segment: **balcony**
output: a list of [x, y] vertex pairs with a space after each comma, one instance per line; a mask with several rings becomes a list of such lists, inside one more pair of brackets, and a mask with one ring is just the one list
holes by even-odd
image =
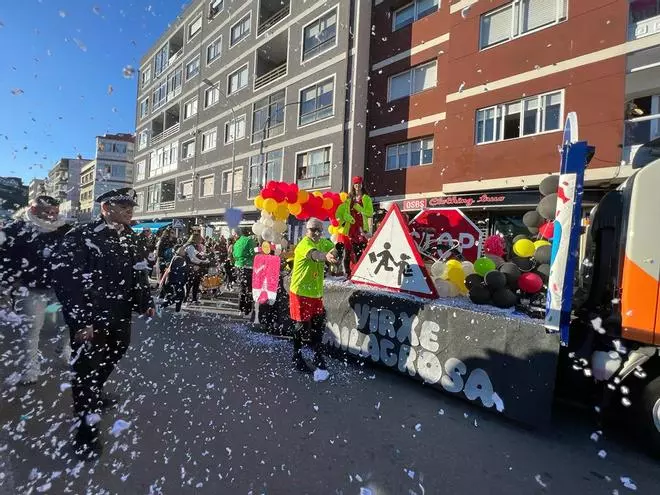
[[288, 37], [287, 33], [283, 33], [270, 40], [258, 50], [255, 73], [254, 91], [261, 88], [286, 75], [287, 71], [287, 63]]
[[280, 66], [260, 76], [255, 79], [254, 88], [256, 90], [272, 82], [277, 79], [286, 75], [287, 69], [287, 64], [285, 63]]
[[158, 206], [158, 210], [161, 211], [170, 211], [175, 209], [175, 201], [169, 201], [165, 202], [161, 202]]
[[622, 159], [634, 168], [639, 168], [655, 160], [660, 159], [660, 114], [643, 116], [625, 121], [623, 155]]
[[660, 32], [660, 2], [653, 0], [630, 0], [629, 15], [629, 26], [628, 39], [633, 40], [638, 39], [655, 34]]
[[282, 0], [261, 0], [258, 22], [257, 36], [262, 34], [278, 23], [287, 16], [290, 14], [290, 4], [288, 3], [282, 8], [280, 8], [282, 4]]

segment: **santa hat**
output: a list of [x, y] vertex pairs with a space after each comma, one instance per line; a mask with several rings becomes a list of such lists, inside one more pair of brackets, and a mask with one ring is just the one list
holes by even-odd
[[352, 183], [355, 184], [362, 184], [363, 182], [363, 178], [360, 176], [355, 176], [354, 178], [353, 176]]

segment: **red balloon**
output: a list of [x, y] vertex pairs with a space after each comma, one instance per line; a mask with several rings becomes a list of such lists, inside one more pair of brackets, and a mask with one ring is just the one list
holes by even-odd
[[290, 189], [286, 192], [286, 201], [291, 204], [298, 202], [297, 201], [297, 191], [294, 191]]
[[283, 202], [285, 199], [285, 193], [280, 189], [275, 189], [277, 190], [273, 191], [273, 199], [274, 199], [279, 203]]
[[278, 183], [275, 181], [270, 180], [266, 185], [266, 189], [273, 191], [277, 190], [278, 188]]
[[289, 184], [289, 191], [297, 195], [299, 191], [299, 188], [297, 184], [296, 183], [293, 183]]
[[552, 239], [554, 235], [554, 221], [549, 221], [542, 225], [539, 229], [539, 233], [543, 238], [548, 239]]
[[337, 219], [333, 217], [332, 219], [331, 217], [331, 225], [335, 227], [336, 227], [340, 224], [339, 223]]
[[261, 192], [261, 196], [265, 199], [274, 198], [274, 191], [270, 189], [264, 188]]
[[540, 276], [535, 273], [528, 272], [521, 275], [518, 280], [518, 285], [521, 290], [527, 293], [531, 294], [535, 294], [539, 292], [543, 287], [543, 282]]

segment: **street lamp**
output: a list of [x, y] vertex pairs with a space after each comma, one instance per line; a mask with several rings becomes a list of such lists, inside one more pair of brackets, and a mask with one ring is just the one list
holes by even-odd
[[235, 175], [235, 160], [236, 154], [235, 149], [235, 145], [237, 137], [237, 121], [235, 111], [228, 98], [224, 94], [216, 83], [212, 83], [208, 78], [204, 78], [203, 83], [212, 88], [217, 90], [219, 94], [223, 94], [226, 104], [230, 109], [232, 116], [233, 125], [232, 148], [231, 174], [232, 178], [231, 182], [229, 202], [229, 208], [233, 208], [233, 199]]

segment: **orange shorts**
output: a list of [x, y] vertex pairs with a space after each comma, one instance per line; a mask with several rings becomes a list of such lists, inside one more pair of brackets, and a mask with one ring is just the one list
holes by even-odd
[[311, 298], [303, 296], [300, 296], [290, 292], [289, 297], [290, 316], [292, 320], [300, 322], [306, 322], [311, 320], [316, 316], [318, 316], [324, 313], [323, 298]]

